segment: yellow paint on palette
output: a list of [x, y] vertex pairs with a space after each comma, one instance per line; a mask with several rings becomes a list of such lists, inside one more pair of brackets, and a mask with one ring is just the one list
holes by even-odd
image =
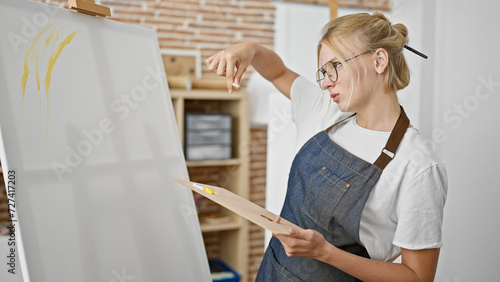
[[[23, 104], [26, 94], [26, 88], [30, 71], [30, 66], [34, 64], [37, 91], [40, 91], [40, 87], [39, 66], [40, 56], [46, 49], [50, 50], [47, 61], [44, 82], [44, 92], [46, 100], [46, 134], [48, 130], [49, 110], [49, 96], [53, 70], [64, 48], [71, 42], [78, 32], [77, 30], [72, 32], [61, 40], [60, 32], [64, 29], [64, 26], [58, 26], [54, 23], [51, 23], [44, 28], [36, 35], [31, 44], [27, 46], [24, 58], [24, 71], [20, 81], [21, 87], [21, 98]], [[42, 102], [38, 96], [40, 106]], [[21, 114], [22, 112], [22, 104], [21, 106]]]
[[218, 194], [211, 189], [207, 187], [205, 187], [196, 183], [193, 183], [193, 186], [201, 190], [203, 190], [208, 193], [213, 195], [217, 195]]
[[204, 191], [208, 193], [213, 195], [217, 195], [217, 193], [216, 193], [212, 190], [209, 188], [207, 188], [205, 187]]

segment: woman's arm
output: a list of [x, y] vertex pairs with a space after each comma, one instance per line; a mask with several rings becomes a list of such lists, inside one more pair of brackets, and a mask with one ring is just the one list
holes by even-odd
[[290, 229], [290, 235], [274, 235], [282, 244], [288, 256], [297, 256], [314, 258], [334, 266], [343, 271], [363, 281], [433, 281], [436, 272], [439, 254], [439, 249], [410, 250], [402, 248], [402, 262], [398, 263], [386, 262], [374, 260], [355, 255], [337, 248], [326, 241], [321, 233], [313, 230], [300, 230]]
[[286, 67], [279, 56], [273, 51], [253, 42], [243, 42], [218, 52], [205, 61], [210, 70], [214, 71], [220, 76], [226, 76], [228, 90], [232, 93], [233, 86], [233, 82], [238, 85], [244, 72], [250, 64], [254, 67], [256, 71], [266, 79], [273, 83], [279, 91], [289, 98], [291, 85], [298, 75]]

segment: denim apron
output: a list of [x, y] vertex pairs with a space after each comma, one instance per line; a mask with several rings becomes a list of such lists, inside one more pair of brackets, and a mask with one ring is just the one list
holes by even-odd
[[[384, 168], [392, 160], [410, 122], [401, 106], [401, 113], [379, 158], [372, 164], [348, 152], [329, 138], [328, 131], [333, 127], [346, 120], [345, 119], [320, 132], [310, 139], [300, 150], [293, 161], [289, 177], [288, 190], [280, 216], [305, 229], [312, 229], [322, 233], [327, 241], [337, 247], [348, 252], [364, 257], [369, 258], [368, 252], [361, 244], [359, 234], [359, 227], [362, 212], [372, 189], [380, 177]], [[273, 236], [265, 253], [256, 281], [360, 281], [352, 276], [330, 265], [311, 258], [295, 257], [288, 257], [282, 245], [278, 239]]]

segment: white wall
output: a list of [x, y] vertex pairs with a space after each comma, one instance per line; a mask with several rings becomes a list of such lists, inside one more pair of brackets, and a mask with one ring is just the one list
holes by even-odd
[[[497, 163], [495, 158], [500, 157], [500, 128], [496, 123], [500, 118], [500, 70], [498, 50], [500, 50], [500, 18], [496, 15], [500, 8], [500, 2], [484, 0], [477, 1], [461, 0], [399, 0], [393, 0], [393, 10], [387, 14], [392, 22], [403, 22], [409, 29], [410, 45], [430, 56], [427, 61], [406, 51], [405, 55], [412, 71], [412, 80], [409, 87], [401, 92], [399, 96], [414, 125], [430, 139], [447, 167], [449, 180], [449, 187], [443, 227], [443, 245], [435, 281], [499, 281], [500, 273], [500, 247], [498, 218], [500, 214], [500, 185], [496, 183]], [[277, 2], [276, 35], [276, 50], [288, 66], [313, 81], [316, 68], [316, 45], [321, 27], [328, 19], [328, 8], [319, 6]], [[279, 96], [270, 85], [268, 91], [271, 95], [268, 122], [269, 130], [267, 203], [270, 210], [277, 213], [281, 210], [289, 167], [296, 150], [294, 139], [295, 129], [289, 118], [289, 105], [287, 100]], [[348, 9], [340, 9], [339, 14], [358, 12]]]
[[497, 160], [500, 155], [500, 135], [498, 122], [500, 118], [500, 70], [498, 50], [500, 50], [500, 19], [497, 14], [500, 9], [500, 2], [494, 1], [441, 0], [429, 6], [435, 6], [435, 28], [427, 27], [426, 32], [434, 31], [436, 57], [433, 99], [424, 100], [422, 104], [425, 109], [429, 103], [434, 103], [433, 114], [434, 129], [443, 131], [446, 138], [436, 138], [437, 148], [447, 166], [449, 179], [449, 189], [444, 224], [444, 244], [436, 281], [500, 281], [500, 243], [499, 239], [500, 187], [496, 178], [500, 166]]

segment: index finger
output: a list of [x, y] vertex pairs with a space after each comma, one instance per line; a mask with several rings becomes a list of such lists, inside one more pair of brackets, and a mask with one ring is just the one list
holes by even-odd
[[281, 219], [280, 215], [277, 215], [275, 219], [274, 218], [273, 222], [278, 223], [279, 223]]
[[226, 64], [226, 84], [227, 88], [229, 91], [229, 93], [232, 93], [233, 91], [234, 72], [235, 68], [235, 62], [232, 60], [228, 60]]
[[211, 56], [205, 60], [206, 65], [210, 66], [211, 63], [214, 59], [216, 55], [213, 55]]

